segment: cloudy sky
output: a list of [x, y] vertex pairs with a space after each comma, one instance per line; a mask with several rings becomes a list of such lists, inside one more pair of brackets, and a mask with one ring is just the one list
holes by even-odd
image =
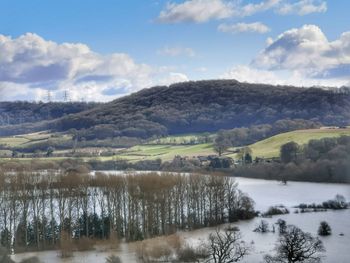
[[317, 85], [340, 86], [350, 84], [350, 1], [336, 0], [132, 0], [46, 0], [0, 0], [0, 100], [45, 100], [49, 90], [53, 100], [63, 100], [66, 91], [72, 100], [99, 101], [108, 101], [147, 87], [191, 80], [226, 78], [249, 82], [309, 86]]

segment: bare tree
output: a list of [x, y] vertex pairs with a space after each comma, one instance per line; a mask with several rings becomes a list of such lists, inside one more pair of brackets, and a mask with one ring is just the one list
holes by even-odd
[[228, 263], [237, 262], [243, 259], [243, 257], [247, 255], [249, 251], [249, 248], [242, 239], [239, 231], [231, 231], [227, 230], [222, 233], [218, 228], [214, 233], [210, 234], [209, 239], [209, 243], [207, 244], [208, 256], [207, 262], [224, 263]]
[[263, 220], [261, 220], [259, 224], [254, 230], [254, 232], [265, 233], [269, 232], [269, 225], [267, 221]]
[[[33, 167], [15, 164], [19, 167], [9, 169], [10, 173], [0, 173], [0, 242], [2, 246], [16, 251], [56, 248], [60, 243], [63, 257], [70, 256], [76, 245], [78, 249], [84, 244], [89, 244], [88, 240], [108, 239], [116, 245], [118, 238], [134, 241], [172, 233], [179, 229], [190, 229], [208, 226], [215, 226], [230, 221], [249, 218], [255, 214], [252, 200], [237, 189], [237, 184], [229, 178], [218, 175], [205, 175], [193, 174], [189, 175], [152, 173], [143, 175], [111, 176], [100, 174], [96, 176], [89, 176], [84, 170], [71, 168], [67, 170], [49, 170], [45, 167], [45, 172], [36, 171]], [[16, 175], [12, 175], [12, 170], [18, 171]]]
[[312, 236], [311, 234], [303, 232], [300, 228], [292, 225], [289, 225], [284, 233], [280, 235], [276, 248], [277, 253], [273, 256], [267, 254], [264, 259], [266, 263], [292, 263], [296, 262], [313, 263], [320, 262], [322, 257], [320, 253], [325, 251], [323, 244], [321, 240]]
[[287, 224], [285, 220], [281, 219], [278, 219], [276, 223], [278, 226], [279, 230], [279, 234], [283, 234], [285, 233], [287, 228]]
[[231, 146], [231, 142], [226, 137], [224, 134], [219, 132], [217, 136], [214, 141], [213, 148], [214, 146], [214, 151], [216, 151], [219, 155], [220, 156]]

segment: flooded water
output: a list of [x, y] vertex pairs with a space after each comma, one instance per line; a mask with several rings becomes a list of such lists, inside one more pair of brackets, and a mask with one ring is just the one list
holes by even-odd
[[[350, 210], [295, 214], [292, 207], [301, 203], [320, 203], [333, 198], [337, 194], [342, 194], [349, 202], [350, 198], [350, 185], [318, 183], [290, 182], [286, 185], [274, 181], [240, 178], [236, 178], [241, 190], [249, 194], [255, 201], [257, 210], [266, 211], [270, 206], [282, 204], [289, 208], [291, 213], [287, 215], [276, 216], [264, 219], [272, 226], [279, 218], [286, 220], [288, 224], [293, 224], [299, 227], [303, 230], [316, 235], [318, 226], [321, 221], [327, 221], [332, 228], [333, 232], [331, 236], [321, 238], [324, 243], [326, 250], [325, 257], [322, 262], [331, 263], [348, 263], [350, 256]], [[56, 263], [60, 262], [73, 263], [81, 262], [86, 263], [102, 263], [106, 262], [105, 258], [112, 254], [119, 255], [123, 263], [128, 262], [132, 263], [137, 262], [136, 256], [131, 246], [124, 243], [116, 250], [103, 251], [98, 249], [94, 251], [74, 253], [74, 257], [66, 259], [61, 259], [56, 251], [52, 251], [36, 253], [29, 253], [14, 255], [13, 259], [17, 261], [29, 256], [38, 256], [43, 263]], [[241, 262], [263, 262], [263, 256], [268, 253], [273, 253], [278, 234], [272, 232], [264, 234], [252, 232], [262, 218], [257, 218], [247, 221], [243, 221], [235, 223], [241, 231], [244, 240], [252, 246], [250, 254]], [[187, 243], [194, 246], [199, 244], [215, 229], [209, 228], [193, 231], [179, 233]]]
[[342, 184], [315, 183], [303, 182], [289, 182], [285, 185], [275, 181], [243, 178], [235, 178], [236, 181], [240, 189], [244, 192], [248, 193], [251, 198], [255, 201], [255, 206], [256, 210], [264, 211], [268, 209], [270, 206], [282, 204], [287, 207], [291, 207], [303, 203], [311, 204], [312, 203], [320, 203], [334, 198], [336, 194], [343, 195], [350, 202], [350, 185]]
[[[262, 211], [266, 211], [269, 206], [282, 204], [289, 208], [291, 213], [286, 215], [276, 216], [269, 218], [263, 218], [270, 224], [270, 228], [280, 218], [286, 220], [288, 224], [293, 224], [305, 231], [317, 236], [317, 230], [321, 221], [327, 221], [332, 228], [333, 235], [326, 237], [321, 237], [326, 249], [325, 257], [321, 262], [334, 263], [349, 263], [350, 253], [350, 210], [320, 212], [314, 213], [304, 213], [294, 214], [293, 206], [303, 203], [319, 203], [334, 198], [336, 194], [342, 194], [349, 202], [350, 198], [350, 185], [338, 184], [291, 182], [285, 185], [275, 181], [241, 178], [235, 179], [239, 184], [239, 188], [243, 191], [248, 193], [256, 202], [256, 209]], [[273, 254], [278, 234], [272, 232], [263, 234], [254, 232], [253, 231], [262, 218], [257, 218], [247, 221], [241, 221], [235, 224], [241, 231], [244, 240], [252, 246], [252, 252], [241, 262], [263, 262], [263, 256], [268, 253]], [[199, 244], [206, 239], [209, 233], [215, 229], [202, 229], [186, 233], [182, 233], [189, 244]]]

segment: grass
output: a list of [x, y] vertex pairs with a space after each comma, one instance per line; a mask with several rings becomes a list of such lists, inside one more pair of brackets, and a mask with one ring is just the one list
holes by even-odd
[[46, 132], [37, 132], [39, 133], [35, 133], [20, 135], [5, 137], [0, 137], [0, 145], [5, 145], [8, 147], [20, 147], [26, 144], [40, 141], [49, 139], [51, 136], [51, 134]]
[[[123, 150], [119, 149], [116, 155], [105, 157], [89, 157], [81, 158], [87, 161], [91, 159], [97, 159], [103, 161], [112, 160], [116, 158], [124, 159], [133, 162], [144, 160], [154, 160], [159, 158], [163, 161], [170, 161], [177, 155], [190, 157], [211, 155], [215, 153], [211, 144], [182, 145], [183, 141], [192, 139], [199, 136], [198, 134], [188, 134], [186, 135], [165, 137], [160, 139], [159, 144], [149, 144], [139, 145]], [[253, 157], [261, 157], [270, 158], [279, 156], [280, 147], [287, 142], [294, 141], [301, 145], [308, 143], [312, 139], [320, 139], [328, 137], [338, 137], [342, 135], [346, 135], [350, 136], [350, 128], [345, 129], [321, 129], [303, 130], [285, 133], [274, 136], [258, 142], [249, 146], [253, 152]], [[0, 144], [6, 144], [12, 147], [24, 147], [37, 142], [48, 140], [59, 140], [72, 139], [67, 135], [59, 135], [56, 137], [46, 132], [29, 134], [17, 136], [0, 138]], [[69, 157], [44, 157], [40, 160], [55, 160], [70, 159]], [[235, 158], [235, 154], [227, 153], [224, 155]], [[16, 160], [31, 160], [27, 158], [20, 158]]]
[[350, 136], [350, 129], [333, 129], [335, 130], [329, 129], [312, 129], [308, 130], [302, 130], [284, 133], [280, 134], [258, 142], [249, 146], [253, 152], [253, 156], [264, 157], [266, 158], [277, 157], [279, 156], [280, 148], [283, 144], [293, 141], [301, 145], [307, 144], [310, 140], [314, 139], [318, 140], [323, 138], [338, 137], [343, 136], [341, 135], [346, 135]]
[[117, 156], [131, 161], [150, 160], [154, 160], [159, 158], [165, 161], [169, 161], [173, 159], [176, 155], [192, 157], [202, 155], [207, 155], [214, 154], [214, 152], [211, 144], [198, 144], [196, 145], [143, 145], [135, 146], [126, 150], [121, 152], [121, 154]]
[[[79, 158], [85, 161], [94, 160], [107, 161], [116, 159], [123, 159], [131, 162], [135, 162], [143, 160], [154, 160], [159, 158], [163, 161], [171, 161], [176, 155], [192, 157], [197, 156], [214, 154], [214, 152], [211, 144], [200, 144], [196, 145], [140, 145], [132, 147], [131, 148], [119, 151], [119, 154], [113, 156], [99, 157], [85, 157]], [[54, 161], [68, 159], [73, 159], [76, 157], [41, 157], [40, 160], [45, 161]], [[15, 160], [24, 161], [30, 161], [32, 158], [19, 158]], [[1, 158], [2, 161], [9, 160], [11, 158]]]
[[14, 148], [24, 148], [32, 145], [37, 143], [44, 142], [51, 140], [52, 142], [57, 141], [59, 142], [65, 140], [70, 140], [71, 136], [70, 135], [62, 134], [54, 134], [44, 131], [42, 132], [32, 133], [28, 134], [12, 136], [4, 137], [0, 137], [0, 145], [3, 145], [7, 147]]

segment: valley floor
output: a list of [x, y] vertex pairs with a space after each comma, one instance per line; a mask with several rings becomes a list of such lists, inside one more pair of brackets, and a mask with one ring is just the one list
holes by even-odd
[[[286, 185], [273, 181], [240, 178], [236, 178], [240, 189], [250, 195], [256, 202], [256, 209], [263, 211], [270, 206], [282, 204], [289, 208], [292, 213], [285, 215], [274, 216], [270, 218], [264, 218], [269, 224], [271, 228], [279, 217], [286, 220], [288, 224], [293, 224], [314, 235], [317, 235], [317, 227], [321, 221], [326, 221], [331, 225], [333, 232], [332, 236], [321, 238], [325, 246], [326, 252], [322, 262], [329, 263], [347, 263], [350, 256], [350, 252], [348, 248], [350, 241], [350, 210], [320, 212], [314, 213], [294, 213], [295, 209], [293, 206], [303, 203], [320, 203], [326, 200], [331, 199], [337, 194], [341, 194], [348, 200], [350, 200], [350, 189], [349, 185], [318, 183], [290, 182]], [[19, 260], [34, 255], [38, 256], [43, 262], [57, 263], [61, 262], [72, 263], [82, 262], [89, 263], [104, 263], [106, 257], [112, 254], [119, 255], [123, 262], [137, 263], [137, 259], [133, 244], [122, 243], [120, 247], [116, 250], [104, 250], [98, 247], [95, 251], [81, 252], [76, 252], [72, 258], [61, 260], [56, 251], [50, 251], [35, 253], [28, 253], [13, 255], [13, 260]], [[238, 222], [234, 224], [239, 227], [245, 241], [250, 244], [252, 249], [250, 253], [242, 262], [246, 262], [250, 263], [261, 262], [263, 257], [267, 253], [273, 253], [278, 234], [271, 232], [265, 234], [253, 232], [253, 230], [262, 218], [256, 218], [251, 220]], [[178, 233], [190, 246], [200, 245], [215, 228], [206, 228], [188, 232], [180, 232]]]

